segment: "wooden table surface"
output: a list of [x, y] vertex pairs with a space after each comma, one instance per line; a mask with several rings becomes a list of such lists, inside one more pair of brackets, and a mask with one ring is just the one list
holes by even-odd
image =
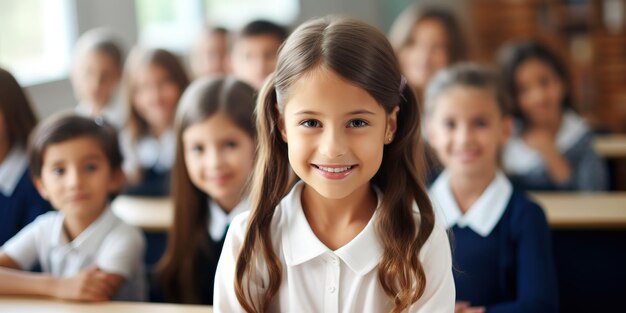
[[626, 228], [626, 192], [583, 193], [575, 192], [563, 192], [557, 193], [549, 192], [535, 192], [530, 195], [543, 207], [552, 228], [563, 229], [563, 228], [572, 229]]
[[[613, 192], [591, 193], [569, 192], [537, 192], [530, 195], [545, 209], [547, 217], [552, 228], [626, 228], [626, 192]], [[173, 215], [171, 198], [150, 198], [123, 196], [118, 196], [112, 205], [114, 213], [128, 223], [141, 228], [146, 231], [167, 231], [172, 222]]]
[[594, 138], [594, 147], [597, 153], [601, 156], [605, 158], [626, 158], [626, 135], [619, 135], [612, 135], [600, 136]]
[[149, 303], [135, 302], [116, 302], [116, 301], [97, 303], [88, 303], [61, 301], [52, 299], [4, 296], [0, 296], [0, 312], [5, 313], [128, 313], [211, 313], [213, 309], [209, 306]]

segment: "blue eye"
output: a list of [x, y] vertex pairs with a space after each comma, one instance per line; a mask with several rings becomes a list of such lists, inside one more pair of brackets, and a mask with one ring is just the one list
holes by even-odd
[[299, 124], [305, 127], [312, 128], [318, 127], [320, 126], [320, 122], [316, 120], [304, 120]]
[[369, 125], [369, 123], [364, 120], [358, 119], [354, 119], [356, 120], [352, 120], [348, 123], [348, 127], [353, 128], [357, 128], [364, 127]]

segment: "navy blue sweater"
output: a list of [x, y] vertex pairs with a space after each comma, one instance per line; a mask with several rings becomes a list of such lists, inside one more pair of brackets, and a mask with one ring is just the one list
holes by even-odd
[[0, 192], [0, 246], [2, 246], [7, 240], [11, 238], [24, 227], [31, 222], [38, 216], [52, 209], [50, 204], [42, 198], [33, 185], [29, 171], [27, 169], [20, 179], [12, 195], [8, 197]]
[[552, 253], [550, 230], [542, 209], [536, 204], [528, 199], [524, 193], [514, 191], [501, 219], [492, 231], [486, 238], [476, 233], [469, 227], [461, 228], [455, 225], [452, 229], [451, 243], [454, 261], [454, 275], [456, 287], [457, 301], [469, 301], [472, 306], [485, 306], [489, 313], [531, 312], [536, 313], [558, 312], [558, 295], [556, 275]]

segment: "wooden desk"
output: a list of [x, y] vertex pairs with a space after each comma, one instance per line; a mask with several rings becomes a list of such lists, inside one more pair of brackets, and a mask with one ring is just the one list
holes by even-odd
[[599, 155], [605, 158], [626, 158], [626, 135], [609, 135], [605, 136], [599, 136], [594, 139], [594, 148]]
[[44, 312], [49, 313], [123, 313], [127, 312], [138, 313], [211, 313], [213, 309], [209, 306], [191, 305], [164, 304], [131, 302], [115, 302], [93, 303], [69, 302], [50, 299], [20, 297], [0, 296], [0, 312], [13, 313], [40, 313]]
[[535, 192], [530, 195], [543, 207], [552, 229], [585, 229], [614, 228], [626, 229], [626, 192], [583, 193], [575, 192]]
[[166, 197], [154, 198], [156, 197], [139, 197], [120, 195], [111, 203], [112, 209], [116, 216], [123, 220], [130, 225], [136, 226], [146, 231], [157, 231], [162, 232], [168, 230], [173, 221], [173, 204], [171, 199]]

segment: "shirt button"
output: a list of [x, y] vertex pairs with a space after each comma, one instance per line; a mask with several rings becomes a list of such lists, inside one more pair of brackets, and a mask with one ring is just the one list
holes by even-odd
[[334, 286], [332, 286], [328, 288], [328, 291], [332, 293], [334, 293], [336, 289]]

